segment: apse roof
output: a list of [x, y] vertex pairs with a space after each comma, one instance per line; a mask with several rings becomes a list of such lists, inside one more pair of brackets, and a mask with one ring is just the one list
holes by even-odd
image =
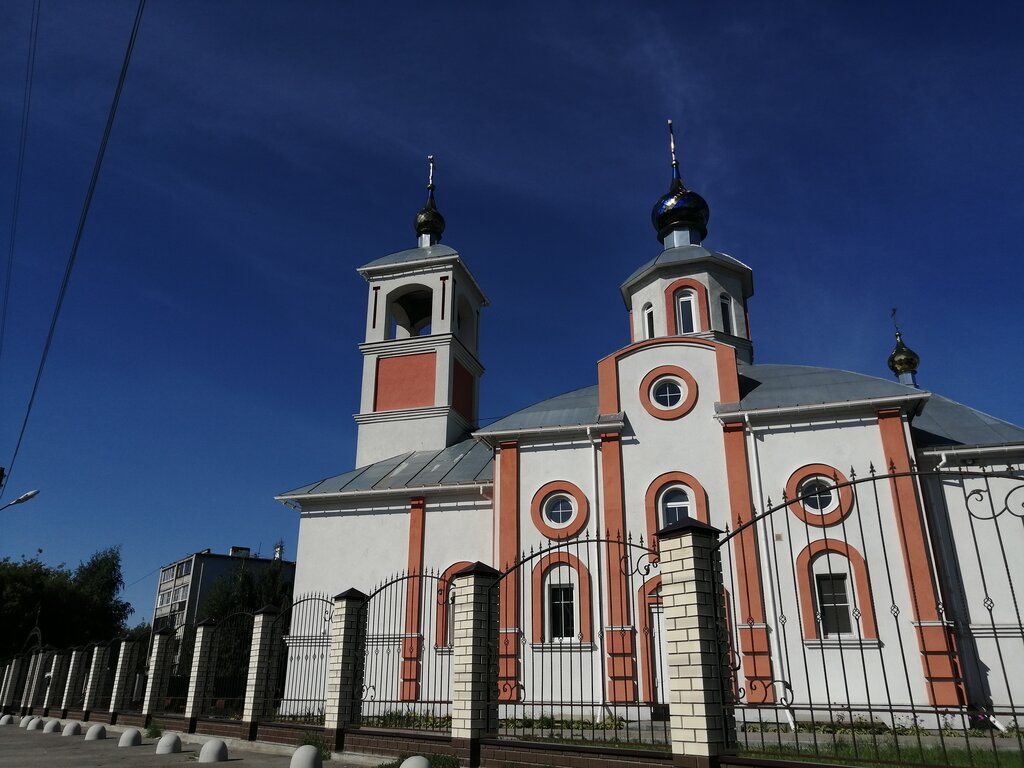
[[390, 458], [283, 493], [280, 498], [304, 497], [322, 495], [387, 490], [414, 489], [418, 487], [456, 486], [490, 482], [492, 478], [492, 452], [488, 447], [470, 438], [439, 451], [433, 450], [411, 452]]
[[547, 399], [504, 417], [477, 431], [476, 434], [480, 435], [524, 429], [591, 424], [598, 422], [598, 388], [596, 384]]

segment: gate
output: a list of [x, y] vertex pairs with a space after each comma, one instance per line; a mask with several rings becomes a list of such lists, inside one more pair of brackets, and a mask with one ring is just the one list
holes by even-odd
[[491, 726], [500, 736], [524, 739], [588, 742], [607, 746], [666, 744], [669, 740], [664, 682], [665, 678], [657, 552], [631, 536], [607, 536], [600, 538], [583, 537], [550, 542], [525, 552], [502, 572], [491, 590], [490, 609], [497, 612], [498, 637], [493, 659], [498, 671], [498, 723]]
[[328, 657], [334, 604], [325, 594], [310, 594], [295, 601], [276, 618], [271, 628], [271, 634], [277, 644], [268, 668], [270, 697], [262, 704], [258, 717], [261, 721], [279, 721], [323, 725], [324, 721]]
[[428, 570], [423, 572], [402, 573], [376, 587], [363, 605], [366, 628], [360, 725], [400, 729], [447, 731], [451, 728], [450, 667], [452, 644], [451, 623], [448, 619], [454, 595], [450, 581], [437, 572]]
[[1024, 594], [1024, 484], [1020, 470], [954, 469], [877, 473], [872, 465], [863, 475], [820, 467], [806, 477], [789, 483], [778, 505], [769, 500], [764, 511], [726, 531], [718, 544], [725, 582], [724, 615], [717, 616], [726, 630], [719, 648], [733, 675], [722, 695], [735, 702], [739, 747], [752, 753], [815, 759], [948, 765], [1022, 765], [1024, 712]]
[[254, 613], [238, 612], [218, 621], [212, 632], [213, 646], [211, 657], [212, 670], [207, 692], [200, 708], [200, 715], [205, 717], [235, 719], [240, 719], [243, 714], [254, 622]]

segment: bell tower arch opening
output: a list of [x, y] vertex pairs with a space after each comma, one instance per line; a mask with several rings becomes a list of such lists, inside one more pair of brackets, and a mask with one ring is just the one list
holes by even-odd
[[396, 288], [387, 298], [386, 339], [403, 339], [430, 335], [432, 330], [433, 308], [433, 291], [430, 287], [420, 284], [413, 284]]

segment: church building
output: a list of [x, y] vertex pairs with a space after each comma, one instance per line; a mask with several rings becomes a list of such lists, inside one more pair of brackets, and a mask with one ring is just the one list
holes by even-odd
[[[670, 187], [654, 204], [652, 222], [661, 250], [620, 283], [632, 338], [624, 346], [612, 339], [589, 388], [559, 393], [481, 428], [477, 410], [484, 363], [478, 353], [487, 296], [459, 252], [440, 241], [445, 227], [430, 180], [426, 205], [415, 218], [416, 247], [383, 256], [357, 268], [368, 284], [355, 468], [279, 495], [300, 517], [294, 594], [358, 589], [369, 594], [395, 574], [433, 573], [442, 588], [459, 569], [478, 561], [516, 575], [501, 586], [499, 683], [503, 702], [538, 694], [526, 681], [552, 653], [574, 651], [596, 681], [589, 695], [603, 705], [634, 702], [663, 703], [657, 531], [688, 516], [719, 529], [735, 691], [741, 704], [807, 708], [803, 717], [815, 717], [810, 702], [838, 703], [854, 713], [885, 696], [889, 707], [980, 708], [995, 712], [1013, 702], [1012, 669], [1024, 665], [1024, 627], [1012, 585], [1024, 583], [1024, 566], [1014, 555], [1023, 545], [1019, 463], [1024, 457], [1024, 431], [917, 386], [918, 357], [898, 334], [889, 363], [894, 379], [808, 366], [755, 363], [747, 310], [754, 293], [752, 268], [732, 256], [705, 247], [710, 206], [683, 183], [673, 146]], [[412, 703], [425, 697], [431, 674], [442, 674], [449, 633], [444, 597], [409, 588], [386, 698]], [[549, 690], [576, 683], [576, 674], [544, 678]], [[638, 556], [620, 568], [627, 546], [649, 555], [641, 569]]]

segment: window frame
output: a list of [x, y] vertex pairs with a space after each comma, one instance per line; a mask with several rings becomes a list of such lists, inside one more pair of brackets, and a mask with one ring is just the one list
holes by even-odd
[[642, 329], [644, 333], [644, 339], [649, 340], [655, 338], [655, 321], [653, 303], [647, 302], [643, 307], [641, 311], [642, 319]]
[[[549, 580], [545, 591], [547, 624], [544, 636], [546, 641], [550, 643], [574, 643], [579, 641], [578, 628], [579, 620], [576, 596], [576, 585], [569, 581], [557, 581]], [[556, 601], [556, 590], [563, 594], [568, 593], [568, 600]], [[565, 633], [566, 607], [568, 605], [568, 617], [569, 621], [568, 634]], [[556, 629], [556, 623], [560, 625], [559, 633]]]
[[[699, 332], [697, 309], [697, 295], [695, 290], [691, 288], [682, 288], [674, 294], [674, 303], [676, 318], [676, 327], [678, 336]], [[684, 302], [687, 307], [685, 314], [683, 308]], [[685, 329], [688, 324], [690, 326], [689, 330]], [[685, 322], [688, 318], [689, 323]]]
[[[817, 621], [819, 628], [819, 638], [824, 639], [850, 637], [854, 636], [854, 617], [852, 613], [853, 602], [851, 598], [847, 573], [836, 573], [831, 571], [822, 573], [818, 572], [813, 573], [817, 613]], [[831, 581], [834, 589], [828, 598], [836, 598], [836, 593], [834, 588], [836, 584], [841, 585], [843, 602], [832, 599], [826, 603], [826, 595], [822, 587], [824, 581]], [[846, 629], [836, 627], [830, 628], [830, 624], [844, 624]], [[829, 615], [833, 616], [830, 621], [825, 618]]]
[[728, 335], [735, 335], [735, 328], [736, 326], [732, 308], [733, 303], [731, 297], [727, 294], [720, 294], [719, 303], [723, 332]]
[[[666, 486], [660, 491], [657, 504], [658, 520], [660, 523], [659, 530], [687, 518], [693, 518], [694, 503], [695, 497], [693, 490], [682, 483], [673, 483]], [[679, 517], [671, 522], [668, 521], [667, 516], [668, 509], [667, 502], [667, 497], [674, 492], [680, 492], [684, 494], [685, 498], [685, 504], [675, 505], [674, 506], [685, 508], [685, 517]]]

